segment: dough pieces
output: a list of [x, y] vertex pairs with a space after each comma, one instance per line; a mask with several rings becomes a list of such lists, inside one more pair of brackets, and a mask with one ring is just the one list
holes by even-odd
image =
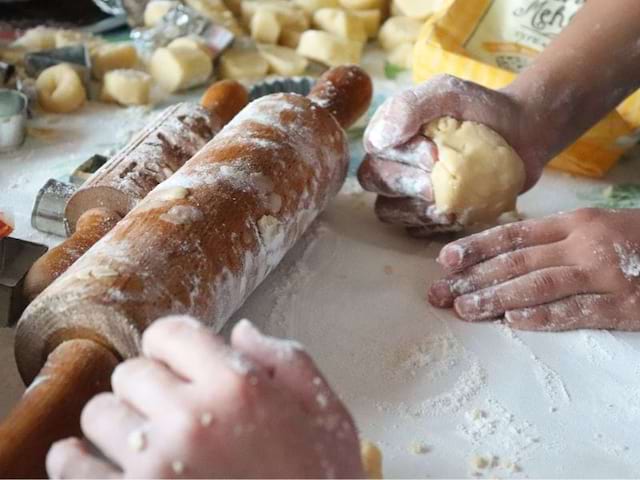
[[418, 38], [421, 29], [423, 25], [421, 21], [405, 16], [396, 16], [388, 19], [381, 28], [378, 36], [378, 40], [383, 49], [389, 52], [400, 45], [408, 43], [413, 44]]
[[309, 62], [303, 57], [297, 54], [295, 50], [290, 48], [274, 45], [259, 45], [258, 49], [263, 58], [269, 63], [270, 71], [278, 75], [287, 76], [294, 76], [303, 74]]
[[149, 99], [151, 86], [151, 76], [144, 72], [133, 70], [113, 70], [106, 73], [104, 77], [101, 99], [105, 101], [114, 101], [122, 105], [144, 105], [149, 103]]
[[213, 65], [210, 57], [201, 50], [197, 48], [183, 47], [169, 47], [157, 49], [152, 56], [149, 70], [154, 80], [165, 90], [171, 93], [204, 84], [209, 78], [213, 71]]
[[340, 37], [359, 42], [366, 42], [368, 37], [363, 20], [359, 17], [346, 10], [338, 8], [324, 8], [315, 12], [313, 16], [313, 23], [317, 28]]
[[80, 108], [86, 102], [86, 92], [79, 75], [76, 71], [70, 64], [63, 63], [48, 68], [41, 72], [36, 81], [36, 89], [38, 98], [38, 102], [45, 111], [59, 113], [66, 113], [74, 111]]
[[105, 73], [111, 70], [120, 69], [130, 69], [135, 67], [138, 62], [138, 56], [137, 51], [132, 43], [117, 43], [102, 45], [98, 47], [92, 56], [92, 70], [93, 76], [97, 79], [102, 79]]
[[220, 73], [222, 78], [227, 79], [251, 79], [264, 77], [269, 72], [269, 63], [260, 54], [257, 50], [244, 49], [235, 47], [226, 51], [220, 58]]
[[434, 142], [438, 149], [438, 159], [431, 174], [436, 208], [443, 213], [455, 213], [458, 222], [466, 226], [478, 223], [490, 223], [496, 220], [501, 214], [515, 210], [516, 200], [525, 183], [525, 171], [524, 164], [513, 148], [498, 134], [484, 125], [474, 122], [461, 122], [449, 117], [444, 117], [428, 123], [423, 133]]
[[337, 66], [345, 64], [359, 64], [363, 46], [363, 44], [322, 31], [314, 30], [307, 30], [301, 36], [297, 49], [297, 53], [312, 60], [314, 60], [329, 66]]
[[173, 8], [180, 4], [178, 1], [170, 0], [153, 0], [145, 5], [144, 16], [144, 23], [146, 27], [152, 27], [159, 23], [166, 13]]
[[382, 455], [379, 449], [375, 445], [370, 442], [362, 439], [360, 444], [361, 448], [361, 456], [366, 476], [369, 479], [383, 479], [382, 470]]

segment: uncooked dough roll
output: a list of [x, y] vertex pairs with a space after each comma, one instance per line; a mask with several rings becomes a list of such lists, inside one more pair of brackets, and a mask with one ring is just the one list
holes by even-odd
[[498, 134], [484, 125], [475, 122], [465, 121], [461, 122], [447, 116], [428, 123], [423, 133], [434, 142], [438, 149], [438, 159], [431, 174], [436, 207], [443, 213], [455, 213], [457, 222], [463, 225], [486, 224], [494, 222], [501, 214], [515, 211], [517, 198], [524, 186], [526, 175], [523, 161], [511, 146]]

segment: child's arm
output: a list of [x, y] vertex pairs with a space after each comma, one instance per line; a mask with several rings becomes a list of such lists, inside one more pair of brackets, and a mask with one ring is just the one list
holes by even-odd
[[363, 187], [379, 194], [377, 209], [379, 216], [385, 221], [409, 226], [414, 233], [431, 233], [434, 228], [441, 230], [449, 226], [450, 218], [432, 216], [428, 207], [433, 203], [430, 174], [434, 147], [427, 140], [418, 136], [421, 126], [443, 115], [483, 123], [502, 135], [524, 160], [527, 173], [527, 189], [536, 183], [544, 166], [559, 152], [580, 136], [640, 85], [640, 5], [636, 0], [619, 0], [613, 3], [603, 0], [589, 0], [570, 24], [511, 85], [500, 91], [488, 90], [476, 84], [448, 76], [440, 76], [390, 99], [376, 113], [365, 134], [365, 146], [368, 154], [358, 174]]
[[[112, 378], [113, 393], [99, 395], [89, 402], [82, 414], [82, 430], [88, 440], [68, 439], [53, 445], [47, 459], [47, 471], [52, 478], [356, 478], [364, 476], [357, 433], [352, 418], [299, 344], [264, 336], [247, 321], [241, 321], [233, 330], [230, 347], [191, 318], [173, 317], [153, 323], [142, 338], [143, 357], [127, 361], [116, 369]], [[95, 454], [87, 440], [102, 453]]]

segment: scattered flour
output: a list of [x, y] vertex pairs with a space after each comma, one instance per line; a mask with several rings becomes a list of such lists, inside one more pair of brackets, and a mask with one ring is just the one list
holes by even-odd
[[640, 277], [640, 253], [629, 246], [625, 246], [615, 243], [614, 248], [619, 258], [621, 270], [627, 279], [631, 280]]

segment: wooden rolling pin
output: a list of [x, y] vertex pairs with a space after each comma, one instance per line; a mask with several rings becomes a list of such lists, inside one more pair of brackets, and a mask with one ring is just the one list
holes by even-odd
[[[81, 341], [93, 344], [96, 352], [111, 351], [120, 359], [138, 355], [141, 332], [158, 317], [174, 313], [188, 313], [218, 330], [282, 258], [341, 187], [346, 175], [349, 157], [345, 129], [367, 110], [372, 94], [371, 80], [363, 70], [353, 66], [332, 69], [320, 79], [308, 98], [293, 94], [276, 94], [254, 101], [174, 175], [153, 190], [147, 197], [28, 307], [18, 325], [16, 339], [16, 360], [25, 383], [40, 382], [28, 395], [38, 396], [38, 411], [30, 412], [19, 406], [0, 427], [0, 477], [15, 471], [18, 451], [28, 451], [41, 461], [45, 452], [30, 452], [28, 432], [45, 429], [48, 438], [58, 438], [55, 422], [41, 422], [43, 408], [52, 413], [66, 408], [59, 393], [66, 389], [71, 396], [77, 392], [72, 385], [59, 386], [63, 380], [51, 375], [45, 379], [37, 375], [45, 361], [70, 344]], [[32, 428], [7, 446], [3, 434], [32, 420]], [[72, 370], [85, 368], [72, 353], [57, 356], [57, 361]]]
[[188, 160], [230, 121], [248, 102], [248, 93], [242, 85], [235, 81], [225, 80], [213, 84], [205, 93], [199, 105], [183, 103], [169, 107], [152, 123], [140, 133], [87, 181], [70, 199], [65, 210], [65, 216], [73, 233], [68, 239], [48, 252], [33, 265], [26, 277], [23, 292], [29, 303], [65, 271], [106, 233], [155, 187], [170, 176]]

